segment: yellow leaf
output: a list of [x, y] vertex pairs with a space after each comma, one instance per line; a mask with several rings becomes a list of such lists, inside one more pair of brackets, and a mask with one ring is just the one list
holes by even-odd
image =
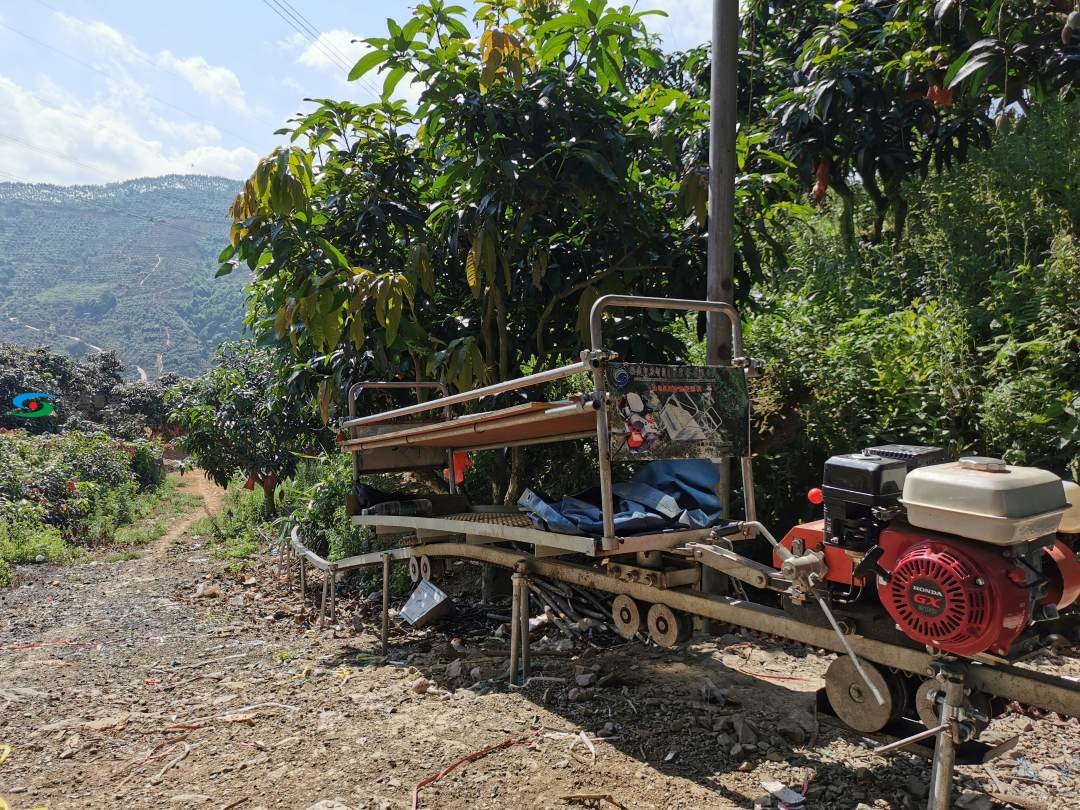
[[549, 256], [548, 251], [544, 248], [534, 248], [531, 260], [531, 274], [533, 287], [538, 290], [542, 290], [542, 280], [546, 274], [549, 261]]
[[326, 426], [329, 420], [330, 379], [324, 379], [319, 383], [318, 390], [318, 405], [322, 422]]
[[355, 348], [359, 350], [363, 349], [365, 337], [365, 332], [362, 315], [357, 314], [350, 320], [349, 331], [350, 338]]
[[479, 298], [482, 291], [479, 272], [477, 250], [481, 243], [475, 243], [470, 249], [466, 261], [466, 275], [469, 286], [474, 298]]
[[289, 314], [287, 305], [283, 305], [276, 313], [274, 324], [274, 328], [275, 334], [278, 339], [282, 339], [285, 335], [288, 328]]

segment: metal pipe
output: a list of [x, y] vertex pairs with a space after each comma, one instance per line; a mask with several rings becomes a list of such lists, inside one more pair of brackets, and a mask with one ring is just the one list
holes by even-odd
[[336, 623], [336, 572], [337, 570], [335, 565], [331, 565], [328, 570], [328, 574], [330, 581], [330, 617], [333, 622]]
[[[618, 544], [618, 539], [615, 534], [613, 483], [610, 459], [610, 432], [607, 407], [601, 407], [597, 412], [597, 442], [603, 533], [601, 541], [602, 549], [606, 551], [614, 550]], [[604, 368], [599, 362], [592, 368], [595, 392], [594, 400], [601, 403], [607, 402], [606, 382]], [[598, 310], [594, 304], [590, 317], [595, 316], [599, 318]], [[598, 304], [610, 295], [596, 300]], [[597, 336], [593, 336], [593, 343], [597, 344]]]
[[518, 673], [521, 637], [521, 592], [523, 575], [517, 571], [512, 576], [512, 605], [509, 674], [509, 684], [515, 684]]
[[401, 408], [370, 416], [349, 419], [340, 425], [345, 428], [377, 423], [477, 400], [483, 397], [496, 395], [549, 382], [589, 371], [589, 365], [580, 362], [515, 379], [504, 381], [470, 391], [446, 396], [427, 402]]
[[389, 617], [390, 595], [390, 577], [392, 556], [389, 554], [384, 554], [382, 560], [383, 564], [382, 599], [382, 615], [381, 634], [382, 652], [385, 657], [388, 653]]
[[521, 655], [521, 683], [524, 684], [530, 676], [530, 648], [529, 625], [529, 592], [527, 575], [522, 570], [521, 577], [519, 616], [520, 626], [519, 632]]
[[944, 667], [938, 678], [944, 682], [944, 694], [939, 715], [940, 725], [944, 727], [937, 739], [935, 746], [930, 779], [930, 787], [927, 806], [928, 810], [948, 810], [951, 805], [952, 785], [956, 759], [956, 738], [959, 713], [964, 704], [964, 670], [960, 667]]
[[743, 456], [740, 460], [743, 488], [745, 518], [747, 522], [757, 522], [756, 501], [754, 486], [752, 463], [752, 458], [749, 456]]
[[644, 297], [624, 295], [604, 295], [596, 300], [590, 311], [590, 339], [593, 351], [600, 351], [602, 347], [602, 315], [605, 310], [612, 307], [622, 307], [646, 309], [661, 309], [683, 311], [702, 311], [723, 314], [731, 324], [733, 357], [737, 360], [743, 358], [743, 344], [741, 322], [737, 311], [732, 304], [722, 301], [705, 301], [685, 299], [669, 299], [657, 297]]
[[[736, 144], [739, 26], [739, 0], [713, 0], [713, 13], [710, 98], [709, 174], [709, 220], [707, 274], [707, 296], [710, 301], [731, 303], [734, 299], [734, 243], [733, 239], [735, 194]], [[729, 346], [720, 326], [717, 309], [707, 314], [707, 363], [714, 365], [727, 363], [730, 357], [742, 357], [740, 342], [735, 336], [735, 324], [733, 320], [733, 340]]]

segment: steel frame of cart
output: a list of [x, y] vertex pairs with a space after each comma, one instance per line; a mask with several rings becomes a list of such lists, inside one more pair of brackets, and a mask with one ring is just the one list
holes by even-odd
[[[510, 682], [528, 679], [527, 577], [536, 576], [607, 592], [630, 605], [647, 605], [675, 627], [659, 635], [673, 643], [690, 635], [682, 619], [693, 615], [849, 655], [862, 676], [859, 658], [894, 672], [936, 677], [941, 682], [941, 724], [903, 742], [932, 737], [936, 740], [930, 808], [947, 807], [965, 689], [1073, 716], [1080, 715], [1080, 684], [987, 657], [959, 661], [914, 647], [890, 643], [797, 620], [781, 610], [706, 590], [706, 577], [715, 570], [746, 582], [783, 580], [781, 573], [734, 553], [731, 542], [762, 535], [776, 547], [774, 537], [756, 520], [748, 424], [750, 403], [709, 401], [709, 396], [725, 385], [745, 392], [745, 379], [759, 374], [760, 364], [744, 356], [741, 326], [736, 309], [725, 303], [609, 295], [597, 299], [589, 315], [591, 346], [576, 363], [451, 396], [439, 383], [384, 382], [358, 383], [349, 390], [349, 418], [340, 425], [349, 432], [341, 446], [352, 454], [355, 479], [366, 473], [447, 467], [451, 493], [455, 492], [455, 451], [492, 449], [596, 437], [603, 535], [592, 537], [546, 531], [533, 527], [526, 516], [509, 507], [477, 507], [437, 516], [353, 514], [352, 522], [402, 537], [402, 546], [329, 562], [304, 547], [296, 529], [286, 549], [298, 560], [302, 587], [308, 565], [325, 573], [321, 616], [334, 611], [334, 578], [351, 569], [383, 567], [383, 646], [388, 642], [389, 572], [394, 561], [409, 561], [426, 580], [436, 559], [461, 559], [513, 570]], [[647, 446], [638, 458], [709, 458], [722, 464], [739, 457], [743, 484], [745, 521], [726, 520], [707, 528], [622, 536], [616, 533], [612, 460], [628, 451], [629, 423], [620, 423], [616, 399], [642, 365], [622, 363], [614, 353], [603, 348], [601, 330], [604, 311], [613, 307], [717, 312], [732, 324], [732, 367], [670, 366], [672, 377], [697, 381], [676, 391], [705, 396], [689, 404], [709, 427], [685, 441], [670, 441], [658, 452]], [[591, 374], [592, 390], [559, 402], [531, 403], [453, 418], [450, 408], [488, 397], [578, 375]], [[365, 389], [439, 389], [441, 397], [370, 416], [356, 416], [356, 401]], [[402, 425], [392, 421], [441, 410], [443, 420]]]

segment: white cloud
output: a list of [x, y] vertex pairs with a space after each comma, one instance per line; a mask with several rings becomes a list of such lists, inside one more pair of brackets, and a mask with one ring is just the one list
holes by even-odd
[[167, 49], [158, 55], [157, 65], [174, 72], [186, 79], [194, 90], [207, 98], [227, 105], [240, 112], [248, 112], [248, 107], [242, 86], [236, 74], [228, 68], [210, 65], [202, 56], [194, 56], [184, 59], [176, 57]]
[[651, 15], [645, 18], [648, 26], [653, 32], [661, 36], [667, 49], [686, 49], [710, 42], [712, 27], [712, 0], [641, 0], [637, 7], [638, 10], [655, 9], [666, 11], [667, 16]]
[[[114, 98], [92, 103], [83, 102], [52, 87], [40, 97], [6, 77], [0, 76], [0, 130], [16, 140], [0, 139], [0, 166], [6, 172], [33, 181], [63, 184], [104, 182], [171, 173], [215, 174], [240, 179], [248, 176], [258, 160], [258, 154], [245, 147], [230, 148], [217, 144], [205, 144], [188, 148], [168, 147], [159, 140], [141, 135], [131, 120], [146, 120], [137, 105], [133, 115]], [[152, 123], [158, 131], [182, 130], [186, 125], [157, 118]], [[32, 143], [36, 149], [26, 148], [25, 143]]]
[[114, 28], [101, 21], [87, 21], [56, 11], [52, 17], [63, 31], [72, 37], [79, 40], [82, 47], [91, 49], [98, 54], [123, 62], [132, 62], [139, 59], [147, 59], [146, 54]]
[[344, 29], [333, 29], [323, 33], [313, 42], [308, 42], [305, 48], [302, 44], [307, 41], [302, 38], [299, 44], [294, 38], [286, 41], [292, 43], [291, 48], [304, 47], [297, 60], [299, 64], [325, 71], [341, 73], [345, 70], [350, 70], [357, 60], [370, 50], [370, 45], [356, 41], [360, 36]]

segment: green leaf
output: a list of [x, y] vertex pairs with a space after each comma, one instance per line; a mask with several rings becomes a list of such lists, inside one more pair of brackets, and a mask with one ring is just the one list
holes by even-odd
[[613, 183], [618, 183], [618, 178], [613, 171], [609, 162], [600, 154], [594, 151], [582, 149], [577, 150], [573, 153], [587, 163], [606, 179]]
[[339, 269], [350, 270], [349, 264], [343, 253], [323, 237], [317, 237], [316, 241], [334, 265]]
[[406, 69], [399, 65], [388, 73], [384, 82], [382, 95], [385, 100], [390, 97], [406, 73]]
[[356, 81], [375, 67], [383, 63], [389, 58], [389, 53], [383, 50], [372, 50], [359, 59], [353, 67], [348, 76], [348, 81]]

